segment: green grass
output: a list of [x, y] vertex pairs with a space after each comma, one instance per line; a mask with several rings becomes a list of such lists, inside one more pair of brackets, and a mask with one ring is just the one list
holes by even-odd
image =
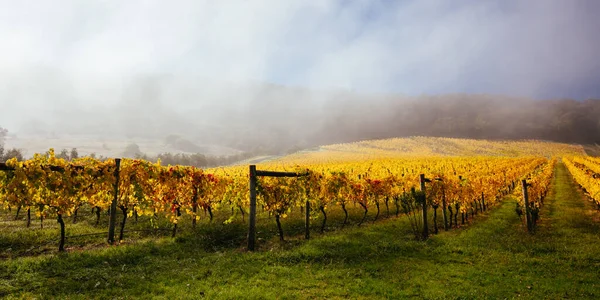
[[[514, 210], [514, 200], [508, 199], [488, 215], [479, 215], [475, 224], [464, 229], [441, 233], [425, 242], [413, 241], [406, 218], [391, 219], [359, 228], [354, 226], [321, 235], [310, 241], [294, 240], [280, 244], [268, 235], [259, 252], [247, 253], [238, 246], [207, 247], [211, 242], [225, 241], [238, 235], [235, 231], [225, 232], [221, 239], [216, 234], [184, 234], [175, 239], [164, 237], [143, 240], [132, 244], [59, 254], [49, 254], [8, 259], [0, 263], [0, 296], [11, 298], [161, 298], [165, 299], [188, 298], [405, 298], [520, 298], [539, 299], [573, 298], [590, 299], [600, 297], [600, 225], [594, 221], [598, 215], [573, 184], [564, 166], [559, 163], [551, 192], [542, 211], [542, 220], [535, 235], [529, 235]], [[224, 228], [214, 225], [217, 231]], [[216, 240], [206, 241], [209, 236]]]
[[[45, 218], [42, 223], [32, 209], [30, 229], [26, 227], [26, 211], [21, 211], [17, 220], [15, 220], [16, 208], [11, 211], [6, 210], [0, 211], [0, 259], [7, 259], [44, 254], [56, 254], [59, 235], [59, 226], [55, 218]], [[207, 251], [213, 251], [243, 247], [246, 243], [247, 225], [247, 213], [244, 218], [236, 207], [231, 214], [231, 208], [223, 207], [215, 212], [213, 221], [210, 221], [207, 213], [199, 213], [201, 217], [196, 228], [192, 229], [190, 216], [184, 214], [179, 221], [177, 237], [184, 240], [191, 239]], [[96, 226], [96, 215], [91, 213], [89, 207], [82, 207], [79, 211], [76, 225], [71, 217], [65, 218], [67, 240], [66, 245], [67, 251], [104, 247], [107, 236], [108, 218], [106, 211], [102, 211], [100, 222]], [[140, 216], [137, 221], [132, 217], [128, 217], [123, 244], [134, 244], [162, 237], [166, 238], [171, 236], [172, 225], [164, 215], [157, 219], [147, 216]], [[340, 207], [334, 206], [327, 210], [326, 234], [329, 234], [350, 226], [356, 226], [363, 217], [364, 212], [359, 206], [350, 204], [347, 208], [349, 213], [349, 226], [343, 226], [344, 215]], [[275, 219], [259, 208], [257, 218], [257, 235], [259, 247], [271, 247], [273, 242], [278, 242]], [[286, 238], [292, 241], [304, 238], [304, 212], [298, 207], [289, 212], [288, 217], [282, 220], [282, 225]], [[313, 211], [311, 226], [312, 234], [318, 236], [321, 228], [322, 216], [319, 211]], [[365, 225], [373, 223], [376, 212], [370, 209]], [[383, 204], [378, 222], [384, 219], [389, 215]], [[122, 214], [118, 210], [117, 217], [117, 236], [118, 236]], [[389, 217], [394, 217], [396, 208], [390, 203]]]

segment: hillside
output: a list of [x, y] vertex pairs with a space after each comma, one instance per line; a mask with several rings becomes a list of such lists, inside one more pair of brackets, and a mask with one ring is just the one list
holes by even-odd
[[[295, 164], [322, 162], [364, 160], [381, 158], [435, 156], [503, 156], [507, 157], [530, 156], [542, 156], [546, 157], [570, 155], [585, 155], [584, 146], [536, 140], [510, 141], [502, 141], [428, 137], [408, 137], [377, 140], [372, 140], [322, 146], [302, 151], [283, 157], [275, 157], [271, 160], [263, 158], [262, 161], [269, 161], [273, 163]], [[261, 161], [253, 161], [256, 163]]]
[[[498, 95], [474, 94], [450, 94], [409, 96], [394, 94], [369, 94], [340, 90], [325, 91], [261, 83], [243, 84], [224, 83], [214, 86], [208, 86], [176, 76], [163, 80], [134, 81], [124, 84], [122, 95], [105, 95], [111, 101], [93, 106], [84, 106], [66, 102], [67, 110], [47, 114], [42, 108], [16, 120], [5, 119], [1, 125], [21, 138], [36, 136], [40, 139], [72, 139], [84, 135], [97, 140], [142, 141], [161, 141], [169, 135], [177, 134], [198, 145], [224, 146], [242, 151], [268, 155], [278, 155], [321, 145], [365, 140], [415, 136], [429, 136], [486, 139], [540, 139], [560, 142], [589, 144], [600, 143], [600, 100], [591, 99], [583, 101], [564, 99], [537, 100]], [[153, 145], [147, 152], [156, 152]], [[111, 152], [99, 153], [108, 157]]]

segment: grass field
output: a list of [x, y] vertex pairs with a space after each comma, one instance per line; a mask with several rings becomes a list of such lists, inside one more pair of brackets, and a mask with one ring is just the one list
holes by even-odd
[[[160, 298], [164, 299], [189, 298], [405, 298], [573, 298], [590, 299], [599, 297], [600, 278], [597, 271], [600, 266], [600, 226], [598, 214], [577, 189], [563, 165], [559, 163], [551, 192], [542, 211], [542, 220], [535, 235], [529, 235], [514, 210], [515, 202], [510, 198], [486, 215], [479, 215], [474, 225], [458, 230], [441, 233], [424, 242], [413, 241], [406, 218], [394, 218], [359, 228], [353, 226], [321, 236], [309, 241], [294, 240], [280, 244], [268, 239], [257, 253], [248, 253], [234, 245], [208, 246], [207, 235], [182, 235], [178, 238], [160, 237], [142, 239], [136, 243], [66, 253], [16, 257], [0, 262], [0, 296], [7, 298]], [[227, 231], [220, 235], [211, 235], [217, 239], [228, 240]]]

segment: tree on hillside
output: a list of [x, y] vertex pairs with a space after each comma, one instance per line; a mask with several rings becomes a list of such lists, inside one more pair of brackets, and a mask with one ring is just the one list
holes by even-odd
[[16, 158], [20, 161], [24, 159], [23, 152], [19, 149], [14, 148], [12, 149], [6, 150], [4, 147], [5, 140], [8, 133], [8, 130], [2, 127], [0, 127], [0, 161], [4, 162], [12, 158]]
[[7, 133], [7, 130], [0, 126], [0, 160], [3, 161], [4, 151], [4, 143], [5, 137]]
[[3, 162], [12, 158], [16, 158], [20, 161], [24, 159], [23, 152], [19, 149], [14, 148], [12, 149], [6, 150], [4, 147], [5, 140], [7, 135], [8, 135], [8, 130], [2, 127], [0, 127], [0, 161]]
[[17, 158], [18, 161], [23, 161], [24, 159], [24, 157], [22, 151], [19, 149], [13, 148], [9, 150], [5, 151], [3, 148], [1, 149], [0, 150], [5, 153], [0, 153], [0, 161], [2, 161], [4, 162], [8, 160], [13, 158]]
[[58, 158], [68, 160], [66, 161], [70, 160], [70, 158], [69, 153], [67, 149], [62, 149], [60, 153], [57, 155], [55, 156]]
[[8, 130], [0, 126], [0, 146], [4, 146], [5, 139], [8, 133]]
[[123, 155], [123, 156], [133, 158], [135, 158], [141, 155], [142, 155], [142, 153], [139, 146], [135, 143], [130, 143], [125, 149]]

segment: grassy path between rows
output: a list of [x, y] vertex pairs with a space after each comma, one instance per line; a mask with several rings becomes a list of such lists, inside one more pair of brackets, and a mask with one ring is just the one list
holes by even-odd
[[440, 233], [426, 242], [413, 241], [405, 218], [393, 219], [361, 228], [354, 228], [316, 238], [308, 242], [252, 253], [235, 250], [208, 252], [191, 239], [164, 239], [132, 245], [58, 255], [19, 258], [0, 262], [0, 297], [19, 298], [157, 298], [167, 299], [190, 298], [405, 298], [413, 297], [420, 298], [578, 298], [587, 299], [600, 297], [600, 225], [593, 220], [598, 216], [577, 190], [563, 165], [559, 163], [551, 192], [541, 213], [542, 219], [535, 236], [526, 233], [521, 221], [514, 211], [515, 199], [509, 199], [468, 229]]

